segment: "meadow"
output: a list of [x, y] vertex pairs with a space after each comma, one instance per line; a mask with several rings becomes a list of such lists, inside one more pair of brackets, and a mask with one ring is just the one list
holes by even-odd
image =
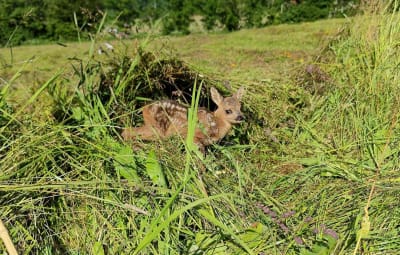
[[[400, 247], [399, 166], [399, 63], [400, 16], [389, 7], [373, 6], [365, 9], [363, 14], [349, 19], [334, 19], [300, 24], [272, 26], [229, 33], [201, 34], [173, 37], [151, 35], [133, 40], [112, 40], [99, 32], [91, 42], [16, 47], [0, 49], [0, 193], [1, 217], [19, 254], [397, 254]], [[127, 143], [120, 138], [121, 127], [141, 124], [140, 107], [150, 100], [174, 96], [177, 90], [183, 93], [176, 98], [196, 108], [195, 103], [211, 107], [208, 90], [212, 85], [227, 96], [242, 85], [247, 90], [241, 105], [247, 119], [219, 143], [208, 148], [205, 156], [198, 153], [190, 135], [185, 139], [176, 137], [162, 141]], [[115, 49], [99, 55], [98, 50], [106, 42], [111, 43]]]

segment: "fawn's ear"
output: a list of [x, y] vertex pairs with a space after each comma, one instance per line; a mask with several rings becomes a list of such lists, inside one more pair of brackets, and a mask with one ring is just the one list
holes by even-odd
[[233, 96], [237, 98], [238, 100], [242, 100], [241, 99], [243, 96], [245, 92], [244, 88], [242, 85]]
[[223, 101], [223, 98], [219, 93], [214, 87], [211, 87], [211, 97], [214, 102], [219, 106]]

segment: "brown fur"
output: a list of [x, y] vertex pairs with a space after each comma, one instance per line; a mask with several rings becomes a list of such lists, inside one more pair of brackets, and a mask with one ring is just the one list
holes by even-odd
[[[149, 140], [163, 139], [172, 135], [179, 135], [183, 137], [187, 136], [188, 121], [187, 117], [188, 113], [188, 108], [174, 101], [168, 100], [160, 101], [144, 106], [143, 110], [144, 126], [133, 128], [125, 128], [122, 133], [122, 137], [127, 141], [136, 139]], [[216, 111], [212, 112], [202, 108], [198, 110], [197, 115], [199, 124], [195, 131], [194, 141], [202, 151], [204, 147], [220, 140], [227, 134], [233, 125], [241, 122], [244, 118], [240, 109], [241, 107], [240, 100], [244, 92], [243, 86], [237, 92], [230, 97], [225, 98], [221, 96], [215, 88], [211, 88], [211, 97], [218, 107]]]

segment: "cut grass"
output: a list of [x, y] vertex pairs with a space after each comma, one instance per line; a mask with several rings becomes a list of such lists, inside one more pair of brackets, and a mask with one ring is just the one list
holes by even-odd
[[[115, 115], [113, 104], [121, 102], [128, 86], [139, 83], [146, 87], [150, 78], [138, 81], [136, 72], [149, 71], [138, 67], [140, 61], [132, 61], [128, 69], [121, 65], [120, 58], [114, 58], [118, 78], [105, 87], [116, 97], [101, 97], [100, 83], [109, 70], [102, 58], [97, 66], [98, 57], [84, 61], [77, 78], [67, 71], [62, 79], [49, 80], [54, 86], [51, 100], [67, 96], [68, 100], [53, 100], [67, 118], [47, 118], [45, 124], [37, 115], [21, 116], [25, 107], [14, 110], [19, 122], [0, 117], [2, 128], [0, 166], [2, 216], [18, 249], [26, 253], [170, 254], [394, 254], [400, 249], [398, 223], [400, 217], [398, 155], [398, 75], [399, 55], [397, 51], [399, 16], [395, 13], [381, 11], [369, 16], [358, 17], [318, 57], [312, 59], [312, 53], [321, 53], [316, 49], [321, 35], [325, 36], [327, 31], [336, 31], [341, 19], [296, 25], [285, 25], [228, 34], [196, 35], [155, 40], [147, 49], [163, 49], [157, 56], [165, 57], [171, 48], [163, 45], [177, 45], [178, 55], [206, 77], [204, 86], [211, 82], [223, 87], [222, 80], [230, 79], [234, 87], [245, 85], [248, 90], [244, 102], [244, 111], [248, 116], [248, 122], [235, 130], [229, 144], [212, 146], [204, 159], [198, 157], [189, 138], [185, 145], [179, 138], [143, 145], [142, 149], [136, 151], [120, 141], [116, 124], [120, 116], [109, 118]], [[329, 79], [316, 80], [314, 76], [298, 75], [298, 65], [313, 60], [312, 70], [325, 73]], [[9, 97], [5, 91], [0, 99], [0, 110], [14, 116], [6, 101]], [[40, 81], [39, 92], [50, 84]], [[162, 63], [156, 59], [149, 62], [150, 66]], [[64, 87], [73, 88], [65, 95]], [[24, 75], [16, 82], [26, 82]], [[321, 88], [314, 94], [313, 86]], [[198, 107], [194, 99], [192, 108]], [[208, 171], [200, 172], [202, 166]]]
[[[261, 29], [247, 30], [226, 34], [214, 34], [208, 35], [200, 34], [181, 37], [161, 37], [151, 41], [155, 51], [161, 50], [167, 53], [172, 52], [176, 53], [178, 58], [188, 62], [197, 67], [206, 71], [207, 75], [214, 75], [220, 79], [233, 80], [237, 82], [257, 82], [268, 79], [276, 79], [280, 80], [280, 76], [291, 73], [286, 70], [295, 62], [307, 61], [309, 56], [315, 53], [321, 40], [327, 40], [336, 33], [345, 20], [335, 19], [309, 23], [269, 27]], [[1, 76], [6, 79], [15, 74], [24, 63], [29, 62], [28, 66], [24, 68], [24, 72], [17, 87], [25, 88], [27, 83], [31, 86], [35, 84], [40, 84], [51, 77], [53, 73], [61, 69], [67, 69], [66, 76], [73, 59], [81, 59], [87, 55], [90, 43], [68, 43], [65, 47], [61, 45], [46, 45], [22, 46], [10, 49], [6, 48], [0, 49], [1, 71]], [[135, 39], [134, 41], [123, 41], [124, 45], [138, 44]], [[120, 42], [113, 41], [117, 48], [124, 49]], [[99, 45], [104, 47], [99, 40]]]

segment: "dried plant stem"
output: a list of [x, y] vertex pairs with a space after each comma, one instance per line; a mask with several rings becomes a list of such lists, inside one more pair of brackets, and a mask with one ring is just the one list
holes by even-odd
[[0, 237], [3, 241], [7, 250], [10, 255], [16, 255], [18, 254], [8, 232], [8, 231], [3, 223], [3, 222], [0, 218]]

